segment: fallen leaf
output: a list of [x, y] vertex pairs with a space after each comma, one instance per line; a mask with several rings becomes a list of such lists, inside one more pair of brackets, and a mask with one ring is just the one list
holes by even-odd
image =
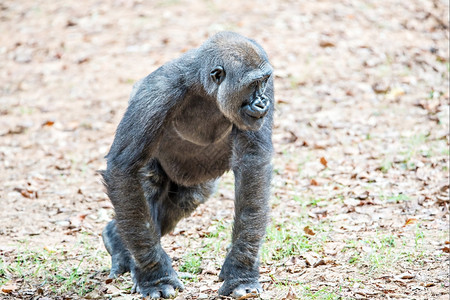
[[320, 162], [323, 166], [327, 167], [327, 163], [328, 163], [326, 159], [323, 157], [320, 158]]
[[388, 92], [390, 87], [389, 86], [389, 85], [382, 83], [376, 83], [372, 85], [372, 87], [373, 91], [378, 94], [384, 94]]
[[353, 198], [348, 198], [344, 200], [344, 204], [348, 206], [355, 206], [359, 205], [361, 201]]
[[92, 291], [84, 296], [87, 299], [99, 299], [104, 298], [98, 293], [100, 292], [93, 290], [95, 291]]
[[300, 299], [299, 297], [292, 288], [290, 285], [288, 292], [284, 298], [281, 299], [283, 300]]
[[1, 291], [8, 294], [9, 293], [11, 293], [17, 290], [19, 288], [15, 285], [9, 284], [2, 286]]
[[402, 88], [398, 87], [392, 89], [387, 93], [386, 97], [387, 99], [391, 99], [392, 100], [397, 98], [405, 94], [405, 92]]
[[119, 295], [122, 293], [122, 290], [121, 290], [115, 286], [114, 285], [110, 285], [107, 287], [106, 294], [109, 294], [110, 296]]
[[303, 254], [302, 256], [305, 260], [308, 265], [314, 268], [315, 267], [322, 265], [326, 264], [325, 263], [324, 259], [321, 258], [317, 253], [313, 252], [310, 251]]
[[54, 125], [55, 122], [50, 120], [48, 120], [41, 125], [43, 127], [47, 126], [51, 126]]
[[411, 279], [415, 278], [415, 275], [414, 275], [410, 273], [403, 273], [395, 277], [395, 279]]
[[90, 61], [90, 57], [86, 56], [80, 56], [76, 61], [77, 64], [82, 64]]
[[417, 222], [417, 219], [413, 218], [410, 218], [406, 220], [404, 225], [402, 226], [405, 227], [408, 225], [411, 225]]
[[336, 260], [334, 259], [329, 257], [325, 257], [323, 261], [324, 261], [324, 264], [331, 265], [336, 265]]
[[311, 179], [311, 180], [310, 184], [314, 186], [318, 186], [319, 184], [318, 183], [315, 179]]
[[17, 125], [16, 126], [5, 131], [0, 133], [0, 136], [11, 135], [16, 134], [20, 134], [25, 132], [25, 130], [30, 126]]
[[19, 192], [22, 196], [26, 198], [33, 199], [38, 198], [38, 196], [37, 191], [34, 191], [29, 189], [16, 187], [12, 190]]
[[312, 229], [311, 230], [309, 226], [305, 226], [307, 227], [304, 227], [304, 232], [309, 235], [314, 236], [315, 234], [315, 233]]
[[326, 264], [324, 259], [319, 259], [319, 260], [315, 262], [315, 263], [311, 266], [315, 268], [316, 267], [321, 265], [325, 265]]
[[329, 47], [334, 47], [335, 45], [336, 44], [330, 41], [322, 40], [321, 42], [320, 40], [319, 46], [324, 48]]
[[[36, 290], [36, 293], [39, 295], [43, 295], [44, 293], [44, 289], [42, 287], [38, 287]], [[39, 298], [42, 299], [44, 298]]]
[[[258, 297], [258, 294], [256, 292], [252, 292], [250, 293], [249, 293], [238, 298], [237, 299], [237, 300], [241, 300], [245, 299], [254, 298]], [[202, 298], [205, 299], [207, 298]]]

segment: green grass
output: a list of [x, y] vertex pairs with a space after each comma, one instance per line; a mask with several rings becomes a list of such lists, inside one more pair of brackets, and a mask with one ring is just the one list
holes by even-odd
[[317, 291], [311, 291], [310, 289], [306, 288], [305, 288], [303, 292], [302, 294], [301, 292], [301, 299], [323, 300], [333, 300], [342, 299], [339, 295], [332, 291], [331, 291], [327, 288], [323, 288]]
[[89, 275], [92, 275], [91, 270], [87, 270], [81, 267], [82, 263], [86, 260], [84, 256], [73, 258], [69, 258], [64, 253], [60, 253], [45, 250], [41, 251], [31, 250], [17, 253], [11, 262], [2, 261], [0, 271], [2, 283], [21, 278], [26, 282], [31, 279], [38, 280], [44, 285], [52, 287], [52, 292], [58, 294], [72, 292], [80, 296], [84, 296], [96, 287], [89, 285]]
[[410, 236], [399, 237], [392, 234], [378, 233], [374, 236], [356, 240], [347, 240], [346, 245], [342, 250], [343, 253], [347, 253], [347, 263], [356, 266], [361, 269], [364, 269], [371, 273], [382, 273], [396, 267], [400, 261], [417, 264], [421, 264], [424, 257], [424, 242], [426, 235], [419, 224], [415, 228], [413, 240]]
[[424, 232], [421, 228], [420, 223], [416, 225], [415, 232], [415, 236], [414, 243], [415, 241], [415, 246], [416, 250], [419, 246], [423, 246], [425, 236]]
[[[268, 263], [271, 261], [278, 261], [290, 257], [300, 255], [305, 252], [310, 251], [320, 252], [323, 248], [323, 243], [327, 240], [327, 236], [324, 234], [325, 229], [320, 226], [315, 226], [302, 221], [302, 217], [292, 221], [288, 224], [287, 222], [281, 223], [272, 223], [267, 229], [266, 240], [263, 245], [261, 253], [263, 263]], [[314, 236], [308, 236], [303, 229], [308, 226], [317, 234]]]
[[300, 280], [296, 280], [295, 277], [278, 278], [271, 274], [270, 276], [273, 282], [276, 287], [275, 291], [276, 290], [280, 293], [276, 299], [286, 299], [285, 296], [289, 293], [291, 293], [291, 297], [299, 297], [299, 299], [312, 300], [323, 300], [342, 299], [346, 299], [340, 296], [341, 288], [335, 289], [327, 287], [321, 288], [318, 290], [313, 290], [309, 284], [302, 283]]
[[389, 159], [384, 159], [381, 163], [381, 164], [380, 168], [381, 172], [386, 173], [391, 169], [393, 164], [391, 160]]
[[[392, 169], [397, 169], [403, 171], [414, 171], [418, 168], [417, 162], [423, 160], [423, 158], [431, 158], [437, 156], [448, 156], [449, 151], [446, 139], [431, 139], [429, 133], [425, 134], [417, 134], [410, 136], [404, 136], [400, 137], [401, 145], [395, 153], [386, 153], [385, 156], [380, 159], [380, 164], [378, 168], [382, 173], [387, 173]], [[397, 157], [395, 161], [393, 161], [393, 157]]]
[[212, 230], [206, 234], [204, 239], [202, 239], [202, 248], [197, 250], [197, 252], [202, 254], [207, 253], [214, 256], [219, 258], [223, 256], [224, 258], [226, 251], [226, 247], [231, 243], [231, 239], [232, 225], [224, 220], [217, 220], [212, 223], [209, 229]]
[[410, 197], [404, 194], [400, 193], [401, 194], [397, 194], [389, 196], [380, 195], [380, 199], [385, 201], [387, 202], [394, 203], [398, 203], [411, 200], [410, 199]]
[[186, 255], [185, 255], [183, 259], [183, 264], [178, 269], [182, 272], [187, 272], [193, 274], [200, 274], [202, 270], [201, 267], [202, 259], [200, 255], [198, 254], [190, 253]]
[[326, 202], [326, 199], [322, 198], [311, 198], [308, 204], [310, 206], [314, 207], [319, 206], [323, 206], [325, 200]]
[[[0, 285], [18, 280], [22, 280], [24, 284], [29, 283], [34, 286], [39, 285], [43, 286], [47, 289], [46, 292], [51, 292], [56, 295], [65, 294], [73, 294], [82, 297], [99, 286], [100, 281], [93, 280], [94, 276], [100, 272], [106, 273], [107, 262], [105, 262], [106, 252], [93, 247], [83, 236], [83, 240], [76, 244], [73, 249], [69, 250], [63, 249], [52, 250], [45, 248], [33, 248], [26, 244], [21, 244], [17, 246], [17, 251], [10, 256], [6, 256], [0, 257]], [[101, 270], [92, 269], [92, 266], [103, 266]]]

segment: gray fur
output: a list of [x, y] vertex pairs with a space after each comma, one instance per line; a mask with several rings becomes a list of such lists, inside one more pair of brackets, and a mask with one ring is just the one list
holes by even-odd
[[[219, 277], [225, 281], [218, 293], [238, 297], [250, 291], [260, 292], [259, 275], [259, 249], [265, 233], [269, 209], [268, 203], [271, 175], [273, 99], [273, 85], [272, 68], [264, 51], [256, 42], [235, 33], [223, 32], [212, 37], [201, 46], [164, 65], [137, 83], [133, 89], [127, 110], [117, 129], [114, 141], [107, 157], [107, 169], [102, 172], [107, 192], [114, 206], [116, 215], [102, 233], [105, 245], [112, 258], [111, 278], [131, 270], [136, 289], [145, 296], [156, 298], [174, 296], [174, 289], [182, 290], [183, 286], [172, 267], [170, 259], [161, 247], [160, 240], [161, 236], [171, 231], [179, 220], [190, 215], [195, 208], [209, 197], [214, 189], [216, 179], [226, 171], [232, 169], [235, 176], [235, 214], [231, 248], [227, 256]], [[225, 72], [216, 82], [210, 74], [217, 66]]]

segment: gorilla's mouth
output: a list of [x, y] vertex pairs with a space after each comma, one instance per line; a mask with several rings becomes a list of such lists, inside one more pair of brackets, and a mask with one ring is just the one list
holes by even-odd
[[253, 118], [258, 119], [263, 118], [267, 113], [269, 109], [269, 102], [267, 98], [263, 97], [259, 97], [253, 100], [254, 101], [244, 103], [242, 107], [243, 112], [247, 115]]

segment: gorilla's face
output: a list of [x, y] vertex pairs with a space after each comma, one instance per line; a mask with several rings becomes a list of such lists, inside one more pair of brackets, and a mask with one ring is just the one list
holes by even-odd
[[273, 101], [268, 90], [272, 90], [272, 69], [266, 67], [264, 72], [259, 69], [250, 71], [243, 75], [239, 74], [229, 74], [225, 75], [225, 71], [222, 67], [218, 75], [217, 68], [211, 73], [211, 78], [219, 85], [218, 89], [217, 100], [220, 109], [229, 120], [239, 128], [243, 130], [250, 130], [252, 131], [259, 130], [263, 124], [267, 114], [273, 107]]
[[262, 125], [264, 121], [264, 117], [266, 116], [270, 109], [272, 104], [270, 98], [266, 95], [266, 91], [270, 75], [266, 75], [253, 81], [247, 88], [247, 97], [245, 97], [239, 110], [239, 115], [241, 120], [243, 124], [251, 130], [258, 130]]

